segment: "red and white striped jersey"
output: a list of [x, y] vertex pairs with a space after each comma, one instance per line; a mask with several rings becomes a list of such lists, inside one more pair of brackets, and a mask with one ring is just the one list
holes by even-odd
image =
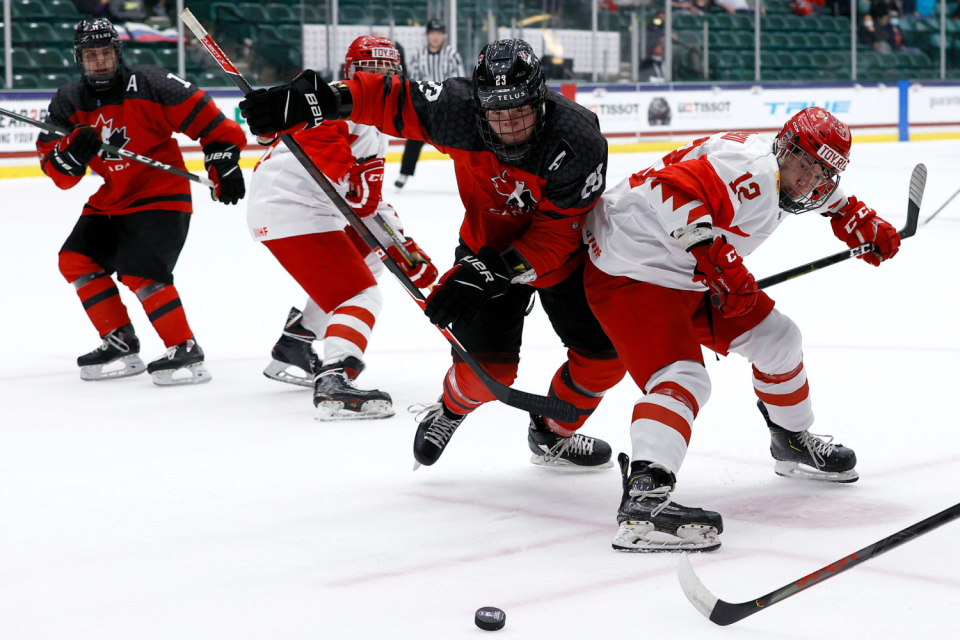
[[[773, 149], [773, 136], [741, 132], [726, 132], [696, 140], [665, 156], [650, 168], [634, 174], [606, 192], [588, 216], [583, 234], [592, 262], [606, 273], [680, 290], [705, 290], [705, 285], [692, 281], [696, 262], [676, 238], [678, 230], [700, 223], [711, 223], [715, 235], [723, 234], [742, 256], [750, 255], [777, 228], [787, 214], [779, 208], [780, 173]], [[830, 197], [831, 204], [845, 200], [839, 188]]]

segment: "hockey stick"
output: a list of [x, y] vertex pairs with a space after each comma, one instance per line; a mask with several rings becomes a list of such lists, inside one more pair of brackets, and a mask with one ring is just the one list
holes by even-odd
[[924, 226], [927, 224], [946, 207], [958, 195], [960, 195], [960, 190], [958, 190], [939, 208], [930, 216], [923, 222]]
[[[101, 149], [110, 153], [118, 155], [167, 172], [203, 185], [215, 190], [216, 185], [208, 178], [184, 171], [158, 161], [106, 143], [101, 141]], [[65, 137], [69, 136], [71, 132], [55, 125], [40, 121], [0, 108], [0, 114], [9, 118], [30, 124], [50, 133]]]
[[[875, 250], [874, 246], [868, 243], [788, 270], [762, 279], [757, 282], [758, 288], [762, 290], [769, 287], [846, 260]], [[918, 164], [913, 171], [910, 183], [907, 216], [907, 222], [899, 232], [900, 238], [905, 239], [914, 235], [917, 228], [920, 207], [923, 196], [927, 174], [927, 170], [924, 164]]]
[[[470, 368], [497, 400], [515, 408], [566, 423], [576, 422], [579, 417], [577, 408], [570, 403], [554, 398], [532, 394], [514, 389], [501, 383], [488, 374], [476, 359], [465, 350], [449, 328], [437, 327], [450, 343], [454, 351]], [[393, 274], [422, 309], [427, 305], [423, 294], [388, 254], [377, 238], [343, 200], [330, 181], [313, 162], [292, 135], [281, 133], [281, 139], [354, 229]], [[197, 20], [190, 10], [186, 9], [180, 15], [181, 20], [189, 28], [242, 92], [246, 95], [252, 91], [252, 87]]]
[[960, 518], [960, 503], [824, 567], [817, 571], [753, 601], [733, 604], [719, 599], [706, 589], [694, 572], [686, 553], [680, 560], [678, 567], [678, 576], [683, 591], [694, 607], [715, 624], [723, 626], [732, 624], [849, 569], [947, 523]]

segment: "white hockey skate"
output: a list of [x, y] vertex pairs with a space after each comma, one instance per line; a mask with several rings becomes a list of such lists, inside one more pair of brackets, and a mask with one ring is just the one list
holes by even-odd
[[132, 325], [128, 324], [106, 334], [100, 347], [89, 353], [79, 357], [77, 361], [80, 371], [81, 379], [87, 381], [97, 381], [134, 376], [146, 372], [146, 367], [139, 356], [139, 341], [134, 332]]
[[170, 348], [161, 356], [148, 365], [148, 370], [151, 374], [154, 384], [161, 386], [176, 386], [201, 384], [209, 382], [212, 378], [204, 365], [204, 352], [192, 337], [181, 344]]
[[674, 475], [659, 465], [645, 462], [637, 462], [632, 472], [630, 458], [622, 452], [619, 459], [623, 480], [624, 491], [617, 519], [620, 527], [612, 544], [614, 551], [643, 553], [664, 552], [708, 552], [718, 549], [721, 544], [717, 536], [723, 531], [721, 514], [697, 508], [689, 508], [673, 502], [671, 496], [675, 483]]

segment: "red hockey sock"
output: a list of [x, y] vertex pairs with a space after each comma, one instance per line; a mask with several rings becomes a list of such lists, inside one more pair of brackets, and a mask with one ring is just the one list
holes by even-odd
[[[466, 415], [485, 403], [496, 399], [465, 363], [457, 362], [451, 367], [444, 379], [443, 402], [451, 412], [462, 415]], [[518, 363], [482, 363], [483, 368], [494, 378], [505, 385], [512, 385], [517, 375]]]
[[119, 296], [119, 292], [113, 279], [98, 265], [88, 257], [74, 252], [64, 251], [59, 254], [59, 267], [62, 274], [75, 288], [86, 312], [101, 337], [118, 328], [130, 323], [127, 311]]
[[624, 377], [626, 370], [620, 359], [606, 360], [591, 359], [569, 348], [568, 360], [556, 373], [551, 383], [549, 396], [569, 402], [578, 408], [579, 418], [576, 423], [562, 423], [545, 417], [546, 424], [555, 432], [568, 438], [583, 425], [599, 404], [605, 392], [617, 384]]
[[136, 294], [155, 329], [167, 348], [178, 345], [193, 337], [193, 333], [188, 324], [179, 295], [174, 285], [162, 283], [147, 279], [128, 276], [121, 276], [121, 281]]

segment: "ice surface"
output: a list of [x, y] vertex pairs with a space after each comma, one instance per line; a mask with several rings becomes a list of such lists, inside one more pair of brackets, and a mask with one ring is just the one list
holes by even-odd
[[[214, 380], [209, 386], [167, 389], [155, 387], [147, 376], [96, 383], [81, 382], [74, 358], [100, 344], [74, 293], [57, 271], [57, 253], [98, 180], [88, 178], [72, 191], [60, 192], [45, 178], [0, 181], [4, 235], [0, 368], [0, 637], [18, 639], [476, 638], [473, 614], [481, 606], [498, 606], [509, 618], [500, 635], [515, 638], [711, 637], [804, 638], [912, 637], [919, 631], [954, 638], [960, 590], [960, 523], [954, 523], [731, 628], [715, 628], [689, 604], [677, 584], [675, 556], [623, 555], [610, 550], [621, 486], [616, 470], [571, 475], [530, 465], [525, 415], [502, 405], [486, 405], [465, 422], [438, 465], [411, 473], [414, 426], [406, 405], [436, 400], [450, 358], [444, 342], [388, 273], [382, 278], [385, 308], [374, 333], [361, 383], [391, 392], [399, 412], [393, 419], [364, 423], [315, 423], [310, 392], [266, 379], [261, 373], [291, 305], [303, 305], [304, 293], [245, 229], [245, 208], [216, 205], [197, 187], [192, 232], [176, 271], [178, 288]], [[804, 332], [806, 362], [818, 420], [813, 431], [832, 434], [857, 450], [861, 480], [848, 487], [796, 482], [776, 477], [745, 361], [734, 358], [707, 361], [715, 390], [698, 421], [675, 496], [679, 502], [721, 511], [726, 526], [720, 551], [692, 559], [699, 577], [719, 598], [740, 602], [763, 594], [960, 500], [960, 435], [956, 415], [960, 201], [955, 202], [880, 269], [852, 260], [769, 290]], [[922, 220], [959, 187], [956, 141], [857, 145], [843, 185], [899, 226], [903, 223], [911, 168], [922, 160], [930, 169]], [[384, 188], [413, 236], [443, 268], [450, 264], [462, 213], [450, 161], [423, 162], [402, 193]], [[807, 215], [788, 221], [746, 264], [761, 277], [842, 249], [824, 219]], [[539, 307], [529, 319], [518, 387], [543, 394], [564, 353]], [[628, 416], [639, 391], [628, 379], [609, 394], [584, 431], [629, 451]], [[148, 361], [164, 352], [135, 297], [121, 286]], [[654, 154], [610, 155], [610, 184], [652, 163]], [[387, 186], [399, 168], [387, 165]]]

